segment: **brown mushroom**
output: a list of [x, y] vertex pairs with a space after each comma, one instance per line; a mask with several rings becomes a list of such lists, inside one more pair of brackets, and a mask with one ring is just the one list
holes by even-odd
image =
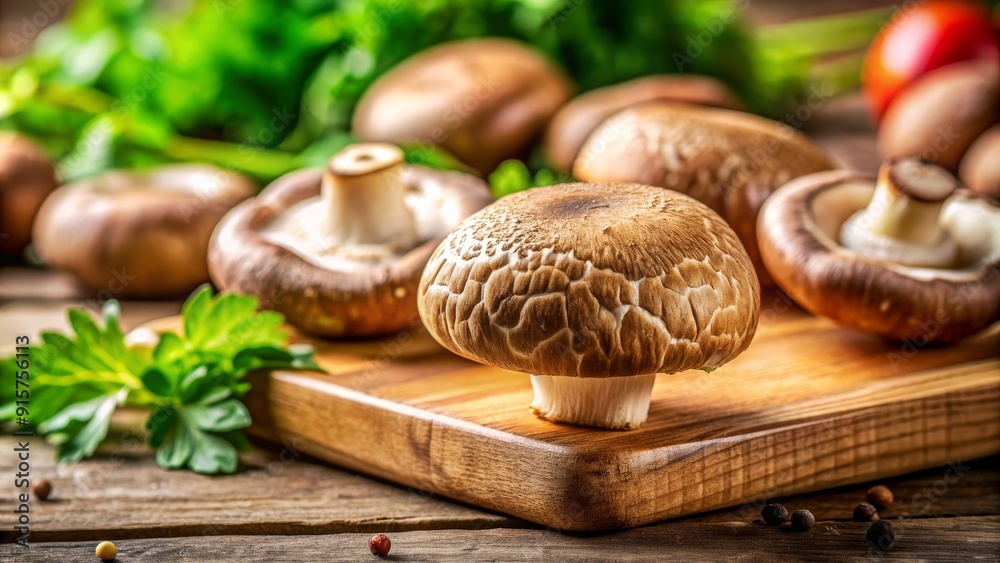
[[280, 178], [255, 198], [236, 207], [221, 221], [210, 246], [210, 272], [218, 287], [257, 296], [264, 306], [283, 313], [289, 322], [306, 331], [325, 336], [370, 336], [400, 331], [420, 324], [416, 312], [416, 288], [422, 269], [438, 242], [460, 221], [493, 200], [483, 180], [467, 174], [404, 165], [402, 150], [389, 144], [352, 145], [333, 157], [325, 170], [302, 170]]
[[360, 140], [401, 144], [428, 143], [442, 146], [462, 161], [483, 173], [489, 173], [503, 160], [525, 155], [553, 114], [571, 95], [573, 86], [562, 70], [526, 45], [507, 39], [489, 38], [446, 43], [414, 55], [379, 78], [362, 97], [353, 117], [353, 132]]
[[952, 171], [956, 170], [963, 155], [980, 134], [992, 125], [1000, 121], [1000, 67], [995, 60], [978, 60], [952, 64], [928, 73], [908, 88], [894, 100], [883, 117], [878, 133], [878, 148], [884, 156], [919, 156], [931, 160]]
[[163, 166], [141, 171], [113, 171], [58, 188], [43, 204], [34, 226], [34, 244], [39, 257], [50, 266], [70, 271], [88, 286], [118, 297], [174, 297], [187, 292], [208, 279], [206, 256], [212, 230], [223, 215], [237, 203], [253, 194], [256, 188], [250, 180], [237, 174], [207, 165], [180, 164]]
[[548, 161], [557, 170], [570, 170], [576, 155], [592, 131], [613, 114], [632, 105], [653, 100], [665, 100], [732, 109], [740, 109], [741, 105], [735, 94], [722, 83], [712, 78], [693, 75], [661, 75], [641, 78], [587, 92], [571, 100], [556, 113], [546, 130], [544, 146]]
[[541, 418], [609, 429], [637, 428], [646, 418], [656, 373], [670, 373], [697, 368], [711, 370], [733, 359], [749, 345], [759, 317], [760, 289], [750, 261], [733, 230], [708, 207], [683, 194], [643, 185], [598, 185], [578, 183], [526, 190], [503, 198], [460, 224], [434, 252], [421, 278], [418, 301], [421, 318], [433, 337], [452, 352], [473, 360], [530, 374], [535, 396], [530, 409]]
[[54, 164], [42, 148], [34, 141], [20, 134], [9, 132], [0, 132], [0, 254], [18, 254], [29, 244], [32, 224], [44, 199], [58, 186]]
[[779, 286], [810, 312], [830, 318], [843, 325], [892, 338], [918, 342], [951, 342], [972, 334], [1000, 319], [1000, 207], [966, 190], [955, 193], [960, 184], [948, 171], [930, 162], [913, 157], [886, 159], [876, 180], [852, 171], [830, 171], [802, 177], [777, 190], [763, 206], [758, 226], [762, 258]]
[[650, 102], [628, 108], [608, 119], [591, 134], [575, 160], [573, 172], [577, 179], [592, 182], [633, 182], [673, 189], [694, 197], [716, 211], [733, 227], [754, 263], [762, 286], [769, 287], [773, 282], [760, 262], [756, 236], [756, 221], [759, 208], [774, 189], [796, 177], [834, 167], [826, 155], [803, 134], [783, 124], [741, 112], [666, 102]]
[[959, 170], [961, 179], [974, 191], [988, 196], [1000, 201], [1000, 125], [994, 125], [980, 136], [967, 151], [961, 162]]

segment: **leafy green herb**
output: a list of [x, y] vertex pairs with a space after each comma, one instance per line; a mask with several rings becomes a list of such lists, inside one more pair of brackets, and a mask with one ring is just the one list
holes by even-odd
[[[309, 347], [287, 346], [287, 335], [282, 331], [283, 315], [270, 311], [259, 312], [256, 298], [229, 293], [214, 296], [207, 285], [195, 291], [182, 307], [182, 332], [162, 334], [154, 348], [128, 347], [119, 323], [120, 309], [116, 301], [108, 301], [103, 309], [103, 328], [84, 310], [71, 310], [68, 315], [73, 334], [42, 333], [42, 345], [31, 347], [30, 411], [19, 415], [13, 397], [2, 397], [0, 420], [11, 421], [23, 415], [58, 448], [58, 460], [72, 462], [91, 456], [107, 436], [112, 413], [120, 406], [148, 408], [152, 411], [146, 423], [148, 445], [156, 449], [156, 462], [164, 468], [187, 468], [200, 473], [231, 473], [237, 468], [237, 455], [247, 444], [242, 432], [252, 421], [241, 399], [250, 386], [242, 379], [248, 372], [261, 368], [296, 368], [318, 370]], [[13, 369], [14, 357], [2, 361], [4, 370]]]
[[[0, 129], [15, 129], [39, 138], [59, 161], [63, 180], [96, 174], [108, 168], [130, 168], [171, 161], [201, 161], [248, 173], [266, 181], [316, 160], [323, 161], [349, 138], [351, 115], [361, 96], [380, 75], [418, 51], [446, 41], [485, 36], [504, 36], [524, 41], [560, 64], [582, 91], [646, 75], [678, 72], [711, 75], [733, 87], [755, 111], [778, 117], [801, 102], [815, 83], [836, 91], [844, 87], [814, 63], [829, 54], [861, 50], [890, 13], [884, 9], [752, 30], [743, 16], [747, 2], [732, 0], [619, 0], [615, 2], [586, 2], [578, 0], [441, 0], [414, 2], [395, 0], [223, 0], [173, 3], [167, 8], [157, 0], [77, 0], [66, 19], [42, 31], [29, 52], [27, 42], [12, 46], [25, 56], [0, 61]], [[837, 76], [858, 76], [856, 59], [847, 68], [833, 67]]]
[[494, 172], [489, 175], [488, 180], [494, 197], [498, 199], [507, 195], [534, 187], [547, 186], [572, 181], [568, 174], [559, 174], [547, 168], [540, 168], [533, 176], [526, 164], [518, 160], [508, 160], [501, 163]]

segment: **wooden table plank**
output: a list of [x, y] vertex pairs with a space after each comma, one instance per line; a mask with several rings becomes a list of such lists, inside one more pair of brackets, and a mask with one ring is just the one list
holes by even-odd
[[[432, 497], [421, 491], [404, 488], [310, 461], [292, 442], [269, 449], [255, 448], [253, 452], [241, 457], [241, 471], [233, 476], [207, 477], [188, 471], [167, 471], [157, 466], [138, 429], [119, 429], [112, 437], [113, 448], [103, 448], [95, 458], [73, 465], [55, 465], [52, 448], [36, 437], [31, 443], [31, 478], [52, 480], [54, 492], [50, 501], [33, 500], [30, 505], [33, 541], [62, 541], [113, 538], [173, 537], [195, 535], [266, 534], [316, 534], [458, 528], [515, 527], [525, 525], [519, 520]], [[4, 436], [0, 443], [0, 475], [11, 476], [16, 472], [15, 439]], [[12, 479], [5, 479], [0, 497], [0, 514], [11, 515], [16, 495]], [[16, 535], [9, 525], [0, 528], [0, 542], [12, 542]]]
[[[719, 523], [673, 522], [594, 537], [562, 534], [553, 531], [520, 529], [456, 530], [445, 532], [419, 531], [391, 534], [392, 549], [387, 559], [397, 561], [676, 561], [791, 561], [833, 559], [846, 562], [880, 560], [903, 561], [995, 561], [1000, 551], [1000, 516], [895, 520], [896, 542], [889, 552], [871, 552], [865, 541], [866, 522], [820, 522], [808, 533], [792, 533], [787, 527], [779, 529], [739, 522]], [[374, 560], [367, 548], [368, 533], [313, 536], [221, 537], [160, 538], [117, 542], [120, 563], [136, 561], [210, 562], [229, 563], [255, 561], [309, 562], [337, 560]], [[32, 544], [30, 561], [70, 563], [94, 561], [93, 551], [97, 541]], [[1, 546], [0, 555], [19, 553], [20, 547]]]
[[[98, 457], [73, 465], [55, 465], [51, 448], [38, 439], [31, 443], [32, 478], [48, 478], [54, 483], [53, 501], [31, 501], [32, 542], [223, 535], [329, 534], [333, 533], [526, 527], [530, 524], [318, 463], [299, 453], [293, 443], [243, 455], [243, 468], [236, 476], [206, 477], [186, 471], [167, 471], [157, 467], [137, 432], [117, 425], [111, 448], [104, 448]], [[945, 467], [885, 481], [897, 494], [897, 504], [882, 514], [888, 518], [1000, 515], [1000, 456], [971, 461], [955, 460], [961, 476]], [[807, 508], [823, 521], [848, 521], [855, 505], [864, 499], [865, 484], [816, 495], [805, 495], [781, 500], [791, 510]], [[691, 523], [752, 522], [767, 499], [756, 498], [732, 508], [678, 521]], [[0, 496], [0, 514], [11, 514], [15, 492], [8, 479]], [[0, 455], [0, 475], [14, 474], [14, 455]], [[0, 438], [0, 452], [10, 452], [16, 443], [11, 437]], [[13, 541], [13, 530], [0, 526], [0, 542]]]

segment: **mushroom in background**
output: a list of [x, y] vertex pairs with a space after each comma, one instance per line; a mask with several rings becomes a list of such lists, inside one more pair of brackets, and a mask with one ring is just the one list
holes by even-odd
[[89, 288], [108, 291], [115, 297], [161, 298], [183, 295], [208, 279], [207, 250], [212, 231], [223, 215], [236, 204], [255, 193], [256, 187], [248, 178], [209, 165], [179, 164], [156, 167], [141, 171], [113, 171], [58, 188], [43, 204], [34, 225], [34, 246], [40, 258], [50, 266], [70, 271]]
[[964, 183], [974, 191], [988, 196], [1000, 202], [1000, 124], [993, 126], [981, 135], [972, 145], [965, 154], [959, 168], [960, 176]]
[[259, 196], [234, 208], [221, 222], [212, 239], [209, 262], [213, 281], [221, 288], [257, 296], [264, 306], [281, 312], [289, 322], [306, 331], [332, 337], [371, 336], [396, 332], [418, 325], [416, 291], [420, 273], [437, 244], [461, 220], [493, 201], [486, 183], [472, 175], [405, 165], [403, 152], [396, 146], [385, 144], [351, 145], [333, 157], [325, 170], [304, 170], [284, 176], [265, 189]]
[[783, 124], [742, 112], [667, 102], [649, 102], [626, 109], [609, 118], [591, 134], [577, 156], [573, 168], [574, 177], [582, 181], [607, 183], [628, 182], [663, 187], [684, 193], [704, 203], [721, 215], [737, 234], [754, 264], [762, 287], [774, 286], [760, 260], [756, 232], [758, 210], [766, 198], [779, 186], [802, 175], [835, 168], [827, 156], [803, 134]]
[[44, 200], [58, 185], [54, 164], [47, 154], [34, 140], [19, 134], [8, 132], [0, 132], [0, 254], [17, 254], [23, 251], [30, 241], [32, 224]]
[[401, 144], [430, 143], [443, 147], [460, 160], [484, 174], [491, 172], [501, 161], [526, 155], [553, 114], [572, 94], [573, 84], [561, 69], [528, 46], [509, 39], [487, 38], [446, 43], [416, 54], [384, 74], [367, 90], [357, 106], [353, 119], [353, 132], [360, 140]]
[[742, 105], [735, 94], [719, 81], [708, 77], [692, 75], [663, 75], [645, 77], [590, 91], [576, 97], [564, 105], [555, 115], [546, 130], [544, 146], [547, 159], [556, 170], [571, 171], [574, 159], [589, 135], [610, 116], [625, 108], [644, 102], [659, 100], [680, 102], [731, 109], [741, 109]]
[[946, 170], [926, 160], [911, 157], [886, 159], [876, 180], [851, 171], [830, 171], [802, 177], [781, 188], [764, 204], [758, 226], [762, 257], [779, 286], [811, 313], [828, 317], [843, 325], [892, 338], [921, 342], [952, 342], [976, 333], [1000, 318], [1000, 207], [967, 190], [955, 191], [961, 184]]
[[878, 148], [884, 156], [922, 156], [954, 172], [967, 150], [982, 133], [1000, 121], [1000, 64], [993, 58], [952, 64], [926, 74], [900, 94], [892, 103], [883, 117], [878, 132]]
[[543, 419], [611, 429], [631, 429], [640, 426], [647, 417], [655, 374], [716, 368], [738, 356], [749, 344], [757, 326], [761, 291], [751, 263], [733, 230], [707, 206], [679, 193], [643, 185], [598, 185], [578, 183], [526, 190], [503, 198], [460, 224], [435, 251], [421, 277], [418, 302], [421, 318], [433, 337], [450, 351], [473, 360], [530, 374], [535, 396], [530, 409]]

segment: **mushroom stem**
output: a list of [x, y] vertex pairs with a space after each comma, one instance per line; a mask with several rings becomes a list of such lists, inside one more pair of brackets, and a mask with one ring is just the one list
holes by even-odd
[[843, 225], [840, 232], [841, 242], [844, 246], [865, 255], [910, 266], [943, 268], [953, 266], [957, 255], [957, 244], [938, 219], [946, 199], [958, 188], [957, 180], [943, 168], [923, 159], [908, 157], [887, 159], [880, 169], [874, 193], [867, 207], [855, 213]]
[[405, 204], [405, 186], [401, 180], [404, 163], [404, 154], [398, 147], [388, 144], [362, 144], [348, 147], [332, 158], [323, 179], [321, 189], [323, 203], [327, 210], [326, 229], [329, 243], [347, 245], [385, 245], [400, 249], [412, 248], [419, 240], [411, 211]]
[[534, 398], [530, 407], [534, 414], [543, 419], [616, 430], [629, 430], [639, 427], [647, 417], [655, 374], [637, 376], [597, 378], [531, 375]]

